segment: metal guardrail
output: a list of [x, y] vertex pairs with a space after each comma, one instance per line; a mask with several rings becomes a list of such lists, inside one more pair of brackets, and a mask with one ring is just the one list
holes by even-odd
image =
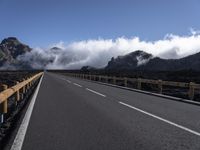
[[193, 100], [194, 99], [195, 89], [200, 90], [200, 84], [197, 84], [193, 82], [188, 83], [184, 82], [165, 81], [161, 80], [154, 80], [138, 78], [127, 78], [111, 77], [99, 75], [95, 75], [81, 74], [68, 73], [64, 73], [64, 74], [69, 76], [82, 78], [85, 79], [100, 81], [105, 80], [103, 81], [108, 82], [108, 80], [112, 80], [112, 83], [115, 84], [116, 84], [118, 80], [124, 82], [123, 86], [124, 85], [126, 87], [128, 86], [128, 82], [136, 82], [137, 84], [137, 89], [141, 89], [142, 87], [142, 83], [151, 84], [157, 85], [159, 90], [159, 93], [162, 94], [163, 90], [163, 86], [170, 86], [184, 88], [188, 88], [188, 95], [189, 99]]
[[[0, 122], [2, 123], [4, 119], [3, 115], [7, 113], [8, 113], [8, 99], [12, 96], [14, 95], [15, 97], [15, 101], [18, 102], [22, 98], [25, 93], [26, 95], [26, 93], [31, 87], [43, 74], [42, 72], [40, 73], [39, 73], [35, 75], [30, 78], [28, 78], [28, 79], [21, 82], [16, 82], [16, 85], [13, 86], [9, 88], [8, 87], [7, 85], [1, 85], [1, 86], [3, 90], [4, 91], [0, 92], [0, 101], [1, 111], [0, 109], [1, 118]], [[20, 97], [21, 95], [22, 97]]]

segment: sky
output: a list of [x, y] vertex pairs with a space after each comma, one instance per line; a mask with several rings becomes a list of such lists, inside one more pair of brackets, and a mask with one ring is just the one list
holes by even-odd
[[120, 37], [132, 38], [133, 37], [138, 37], [142, 40], [149, 41], [153, 41], [163, 39], [165, 35], [169, 34], [182, 35], [187, 35], [190, 31], [190, 27], [197, 30], [200, 29], [200, 12], [199, 8], [200, 4], [200, 0], [0, 0], [0, 12], [1, 16], [0, 31], [0, 40], [4, 39], [5, 37], [14, 36], [18, 38], [32, 47], [45, 47], [63, 41], [66, 43], [70, 43], [76, 41], [88, 40], [101, 38], [104, 39], [116, 39]]
[[[33, 68], [64, 69], [77, 69], [87, 65], [100, 68], [105, 66], [112, 57], [116, 57], [120, 55], [125, 55], [131, 52], [138, 50], [153, 54], [154, 57], [160, 57], [166, 59], [177, 59], [200, 52], [200, 0], [0, 0], [0, 40], [12, 36], [16, 37], [22, 42], [33, 48], [33, 50], [18, 58], [31, 64]], [[61, 51], [54, 51], [49, 49], [54, 46], [61, 48]]]

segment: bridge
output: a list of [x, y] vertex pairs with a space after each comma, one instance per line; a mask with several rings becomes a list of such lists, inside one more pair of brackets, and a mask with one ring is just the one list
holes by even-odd
[[140, 91], [127, 89], [91, 81], [80, 78], [76, 78], [72, 75], [64, 75], [45, 72], [38, 85], [32, 98], [23, 120], [10, 147], [11, 150], [47, 150], [51, 149], [56, 150], [104, 150], [159, 150], [163, 149], [168, 150], [200, 150], [200, 106], [196, 103], [189, 103], [186, 101], [180, 101], [170, 97], [147, 93]]

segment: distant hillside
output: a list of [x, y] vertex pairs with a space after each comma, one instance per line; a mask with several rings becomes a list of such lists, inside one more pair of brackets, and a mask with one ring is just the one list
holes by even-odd
[[187, 70], [191, 70], [200, 71], [200, 53], [199, 53], [192, 55], [179, 59], [163, 59], [158, 57], [154, 57], [150, 54], [146, 53], [142, 51], [137, 51], [133, 52], [124, 56], [118, 56], [117, 58], [113, 58], [109, 61], [107, 66], [104, 68], [107, 70], [136, 70], [155, 71], [174, 71]]
[[147, 63], [148, 63], [149, 60], [153, 58], [153, 56], [152, 55], [139, 50], [137, 51], [135, 51], [124, 56], [118, 56], [117, 58], [113, 58], [112, 56], [111, 60], [107, 63], [109, 64], [104, 68], [106, 69], [113, 70], [111, 69], [117, 70], [121, 70], [125, 69], [130, 70], [128, 69], [134, 70], [132, 69], [137, 69], [139, 66], [144, 65]]

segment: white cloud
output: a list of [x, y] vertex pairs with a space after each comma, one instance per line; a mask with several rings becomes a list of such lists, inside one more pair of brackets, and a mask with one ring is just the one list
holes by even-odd
[[96, 67], [101, 67], [105, 66], [112, 57], [116, 57], [120, 55], [124, 55], [131, 52], [138, 50], [142, 50], [165, 59], [175, 58], [179, 58], [187, 56], [195, 53], [200, 52], [200, 32], [191, 28], [190, 30], [190, 34], [185, 36], [181, 36], [172, 34], [167, 34], [163, 39], [155, 41], [143, 41], [138, 37], [128, 38], [124, 37], [120, 37], [116, 39], [101, 39], [80, 41], [67, 44], [60, 42], [56, 44], [50, 46], [56, 46], [63, 49], [62, 50], [54, 51], [47, 49], [42, 49], [38, 48], [34, 49], [31, 53], [28, 53], [23, 57], [26, 61], [31, 60], [34, 62], [32, 66], [35, 68], [61, 69], [75, 69], [80, 68], [85, 65], [88, 65]]

